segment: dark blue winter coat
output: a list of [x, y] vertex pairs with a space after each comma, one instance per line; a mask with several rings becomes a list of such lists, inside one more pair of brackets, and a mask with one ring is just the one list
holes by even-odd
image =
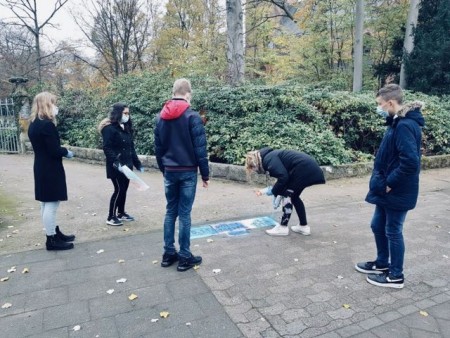
[[190, 107], [188, 102], [183, 99], [174, 98], [166, 103], [162, 111], [157, 117], [154, 133], [155, 145], [155, 154], [159, 168], [163, 173], [167, 171], [175, 171], [179, 172], [200, 170], [201, 178], [205, 181], [209, 180], [209, 167], [207, 155], [207, 146], [206, 135], [203, 122], [198, 112], [193, 111]]
[[[419, 178], [421, 159], [421, 128], [425, 123], [421, 111], [422, 104], [418, 101], [404, 106], [394, 119], [392, 116], [387, 118], [388, 127], [386, 131], [375, 159], [373, 172], [369, 184], [369, 192], [366, 198], [367, 202], [389, 208], [395, 210], [406, 211], [412, 209], [416, 206], [419, 188]], [[392, 189], [389, 193], [385, 193], [388, 186]]]

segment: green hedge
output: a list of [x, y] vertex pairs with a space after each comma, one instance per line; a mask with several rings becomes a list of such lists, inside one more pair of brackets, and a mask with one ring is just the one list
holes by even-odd
[[[237, 88], [232, 88], [204, 79], [192, 79], [194, 92], [192, 104], [193, 109], [206, 111], [207, 121], [206, 127], [210, 159], [215, 162], [242, 164], [246, 152], [263, 146], [297, 149], [311, 154], [323, 165], [345, 163], [370, 160], [376, 152], [384, 132], [383, 119], [375, 113], [376, 105], [373, 92], [366, 92], [357, 94], [325, 88], [299, 85], [291, 83], [277, 86], [249, 85]], [[168, 73], [144, 73], [137, 75], [128, 75], [118, 78], [104, 91], [66, 91], [60, 94], [59, 128], [63, 142], [75, 146], [101, 148], [101, 138], [97, 130], [98, 123], [108, 115], [109, 107], [115, 102], [122, 101], [129, 104], [135, 129], [135, 142], [138, 154], [154, 155], [153, 132], [155, 117], [166, 100], [170, 98], [173, 80]], [[426, 154], [450, 154], [450, 98], [406, 92], [407, 101], [420, 100], [426, 103], [424, 113], [427, 125], [424, 129], [424, 145]]]

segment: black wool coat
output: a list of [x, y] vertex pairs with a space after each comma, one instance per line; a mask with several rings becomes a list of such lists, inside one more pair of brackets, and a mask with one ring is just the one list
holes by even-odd
[[126, 165], [132, 170], [134, 165], [139, 170], [142, 166], [140, 161], [137, 156], [134, 145], [133, 139], [133, 135], [125, 129], [123, 129], [118, 123], [107, 124], [100, 130], [103, 138], [103, 148], [106, 159], [106, 170], [107, 178], [113, 179], [122, 174], [112, 165], [116, 162], [118, 162], [122, 165]]
[[37, 118], [29, 125], [28, 135], [34, 151], [34, 171], [35, 193], [35, 199], [42, 202], [48, 202], [63, 201], [67, 200], [67, 191], [65, 173], [62, 161], [62, 158], [67, 155], [68, 150], [60, 145], [60, 139], [59, 134], [55, 125], [51, 120]]
[[313, 185], [325, 183], [324, 175], [322, 170], [315, 159], [308, 154], [292, 150], [274, 150], [270, 148], [262, 148], [260, 152], [262, 160], [263, 169], [269, 172], [271, 177], [277, 178], [277, 181], [271, 190], [275, 196], [280, 195], [285, 196], [287, 188], [296, 192], [300, 191], [305, 188]]

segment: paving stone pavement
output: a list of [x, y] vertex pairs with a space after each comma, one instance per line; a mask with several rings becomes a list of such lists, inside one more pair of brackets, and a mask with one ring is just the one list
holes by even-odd
[[[199, 269], [180, 273], [174, 267], [160, 268], [162, 237], [161, 230], [115, 238], [76, 243], [75, 249], [64, 252], [48, 252], [43, 249], [25, 251], [0, 256], [0, 278], [9, 277], [8, 281], [0, 282], [0, 306], [10, 303], [10, 308], [0, 308], [0, 337], [267, 337], [365, 337], [406, 337], [417, 338], [450, 337], [450, 204], [450, 168], [448, 178], [422, 189], [418, 207], [408, 214], [404, 230], [406, 245], [405, 270], [406, 284], [403, 290], [379, 288], [366, 283], [364, 275], [353, 270], [354, 263], [374, 258], [375, 247], [369, 223], [374, 207], [351, 198], [307, 207], [312, 236], [303, 236], [292, 232], [288, 237], [269, 237], [261, 229], [251, 230], [248, 235], [236, 237], [215, 236], [191, 241], [192, 252], [203, 255], [204, 261]], [[160, 311], [170, 312], [169, 318], [160, 318]], [[138, 298], [132, 301], [127, 298], [134, 293]], [[127, 278], [126, 283], [116, 283], [121, 278]], [[15, 272], [6, 272], [13, 266], [17, 267]], [[82, 328], [78, 331], [72, 330], [77, 324]], [[115, 289], [111, 295], [105, 291]], [[21, 273], [27, 267], [29, 273]], [[225, 199], [224, 204], [233, 202]]]

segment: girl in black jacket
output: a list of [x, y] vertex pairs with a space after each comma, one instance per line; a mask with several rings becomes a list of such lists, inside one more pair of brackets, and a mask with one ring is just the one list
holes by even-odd
[[272, 195], [277, 198], [274, 203], [274, 208], [278, 207], [279, 202], [283, 197], [283, 215], [280, 224], [271, 229], [266, 231], [267, 234], [275, 236], [287, 236], [289, 233], [288, 223], [290, 219], [292, 211], [292, 205], [294, 206], [299, 218], [300, 224], [291, 227], [292, 231], [306, 235], [310, 235], [310, 228], [307, 224], [305, 207], [300, 197], [301, 194], [305, 188], [313, 185], [325, 183], [325, 179], [322, 171], [316, 160], [308, 154], [292, 150], [274, 150], [271, 148], [262, 148], [261, 150], [249, 152], [246, 158], [246, 168], [248, 172], [253, 171], [261, 174], [267, 172], [272, 177], [277, 178], [277, 181], [273, 187], [268, 187], [257, 192], [258, 197], [263, 194]]
[[56, 214], [60, 201], [67, 201], [67, 191], [65, 173], [62, 160], [63, 157], [69, 158], [73, 157], [73, 153], [64, 147], [61, 147], [59, 134], [56, 125], [56, 116], [58, 113], [58, 108], [56, 105], [56, 96], [48, 92], [41, 92], [33, 99], [32, 113], [30, 118], [31, 122], [28, 131], [28, 135], [34, 151], [34, 167], [35, 199], [41, 202], [41, 214], [47, 237], [46, 246], [47, 250], [65, 250], [73, 248], [74, 235], [65, 236], [56, 224]]
[[132, 124], [129, 113], [129, 109], [127, 105], [123, 103], [116, 103], [112, 106], [112, 110], [110, 113], [110, 117], [105, 119], [100, 123], [99, 128], [103, 138], [103, 148], [106, 158], [106, 170], [107, 178], [111, 179], [114, 187], [114, 191], [111, 197], [108, 217], [106, 222], [108, 225], [119, 226], [123, 225], [122, 221], [132, 221], [135, 219], [125, 212], [125, 208], [126, 196], [129, 184], [129, 179], [123, 174], [122, 166], [126, 166], [132, 170], [133, 166], [137, 169], [142, 172], [143, 170], [141, 163], [137, 156], [134, 146]]

